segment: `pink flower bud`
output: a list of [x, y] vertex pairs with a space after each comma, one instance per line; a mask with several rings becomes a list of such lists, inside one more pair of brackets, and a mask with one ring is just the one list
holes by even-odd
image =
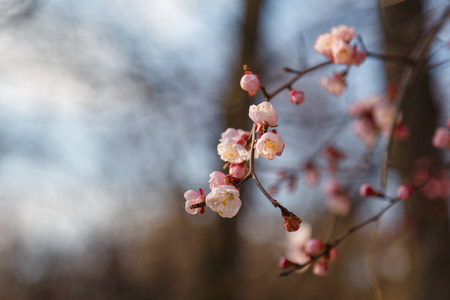
[[333, 248], [329, 249], [328, 257], [331, 262], [332, 262], [336, 260], [338, 256], [337, 250], [334, 246]]
[[305, 98], [304, 93], [302, 91], [298, 91], [293, 89], [289, 92], [290, 96], [290, 99], [292, 103], [298, 105], [304, 102]]
[[315, 263], [313, 267], [313, 274], [317, 275], [322, 277], [327, 275], [328, 273], [328, 261], [326, 260], [320, 260], [320, 261]]
[[397, 191], [397, 195], [400, 199], [405, 200], [407, 200], [411, 195], [413, 191], [413, 187], [412, 185], [402, 184], [398, 187]]
[[243, 90], [247, 91], [250, 96], [255, 96], [260, 88], [260, 83], [259, 76], [256, 75], [251, 73], [250, 71], [246, 71], [240, 81], [240, 85]]
[[292, 262], [285, 257], [281, 257], [279, 261], [279, 267], [282, 269], [286, 269], [291, 268], [295, 266], [295, 263]]
[[440, 127], [435, 130], [435, 132], [432, 141], [433, 146], [439, 149], [447, 148], [450, 142], [450, 134], [448, 129], [443, 127]]
[[248, 167], [243, 163], [239, 164], [230, 164], [229, 170], [229, 174], [240, 179], [244, 178], [248, 172]]
[[306, 242], [304, 251], [305, 251], [306, 254], [312, 256], [316, 256], [320, 254], [322, 249], [323, 244], [322, 243], [320, 239], [316, 238], [311, 238]]
[[294, 214], [290, 212], [282, 212], [283, 222], [283, 227], [289, 232], [293, 232], [298, 230], [299, 229], [302, 222], [302, 220]]
[[396, 125], [394, 129], [393, 136], [396, 140], [401, 141], [406, 140], [410, 135], [410, 131], [409, 127], [402, 123], [400, 123]]
[[375, 191], [370, 184], [364, 183], [365, 184], [361, 184], [359, 189], [359, 193], [362, 197], [377, 196], [382, 196], [384, 195], [379, 192]]

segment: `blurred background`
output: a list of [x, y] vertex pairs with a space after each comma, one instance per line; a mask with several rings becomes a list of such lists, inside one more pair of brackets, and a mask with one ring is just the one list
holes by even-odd
[[[215, 149], [221, 132], [229, 127], [249, 129], [248, 105], [262, 101], [260, 94], [254, 100], [238, 87], [243, 64], [248, 64], [260, 77], [270, 92], [293, 76], [281, 70], [283, 66], [302, 69], [325, 61], [313, 48], [316, 36], [339, 24], [353, 25], [370, 51], [405, 54], [448, 5], [446, 0], [369, 1], [181, 0], [77, 0], [1, 0], [0, 5], [0, 239], [0, 299], [375, 299], [448, 299], [450, 278], [448, 214], [447, 198], [432, 202], [418, 198], [415, 205], [398, 206], [387, 214], [378, 225], [371, 225], [351, 237], [339, 249], [340, 258], [324, 279], [308, 273], [279, 277], [278, 260], [283, 254], [286, 235], [279, 211], [274, 209], [250, 180], [242, 190], [243, 207], [234, 219], [223, 219], [208, 209], [204, 215], [191, 216], [184, 212], [184, 190], [208, 187], [209, 173], [223, 167]], [[318, 151], [326, 141], [337, 145], [348, 154], [341, 170], [352, 188], [363, 181], [379, 183], [379, 163], [386, 141], [381, 141], [369, 155], [363, 172], [352, 178], [347, 171], [366, 153], [364, 145], [353, 135], [347, 105], [386, 91], [386, 81], [398, 78], [398, 68], [375, 59], [370, 59], [350, 71], [347, 89], [339, 99], [327, 93], [319, 84], [320, 78], [342, 68], [328, 66], [303, 78], [294, 87], [305, 92], [306, 102], [298, 107], [290, 103], [287, 91], [272, 100], [280, 115], [278, 131], [286, 141], [285, 153], [271, 162], [258, 161], [257, 171], [262, 182], [268, 187], [277, 183], [277, 170], [288, 167], [300, 170], [293, 191], [280, 184], [276, 198], [313, 227], [313, 235], [331, 239], [342, 235], [350, 226], [375, 214], [384, 204], [359, 198], [352, 189], [352, 214], [339, 220], [327, 213], [320, 187], [310, 188], [301, 180], [301, 165], [308, 159], [319, 156]], [[428, 145], [435, 126], [444, 124], [449, 115], [450, 73], [448, 68], [450, 27], [448, 23], [437, 36], [431, 51], [429, 74], [422, 76], [413, 95], [420, 95], [405, 118], [417, 138], [398, 146], [390, 164], [396, 170], [389, 173], [388, 193], [395, 194], [395, 186], [407, 175], [414, 159], [426, 155], [445, 160]]]

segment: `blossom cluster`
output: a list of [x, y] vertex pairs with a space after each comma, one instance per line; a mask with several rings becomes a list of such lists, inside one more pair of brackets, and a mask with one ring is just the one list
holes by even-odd
[[[287, 242], [285, 256], [280, 258], [279, 263], [280, 268], [285, 269], [293, 268], [297, 265], [302, 265], [312, 260], [314, 261], [313, 266], [313, 273], [318, 276], [324, 276], [328, 274], [329, 266], [329, 262], [337, 259], [337, 253], [336, 248], [330, 246], [325, 243], [319, 238], [311, 238], [312, 229], [310, 225], [305, 223], [300, 230], [287, 236]], [[307, 270], [307, 266], [299, 270], [299, 272], [303, 272]]]
[[[224, 168], [228, 169], [228, 175], [217, 171], [211, 172], [209, 181], [211, 191], [206, 197], [200, 188], [200, 194], [192, 190], [187, 191], [185, 194], [186, 201], [185, 206], [186, 211], [191, 214], [204, 213], [204, 206], [207, 206], [224, 218], [230, 218], [235, 216], [238, 212], [242, 204], [239, 190], [235, 185], [248, 175], [249, 171], [247, 164], [253, 154], [255, 159], [260, 156], [266, 159], [271, 160], [283, 153], [284, 147], [283, 139], [279, 136], [275, 130], [268, 131], [270, 127], [275, 127], [278, 120], [278, 113], [270, 102], [265, 101], [257, 105], [251, 105], [249, 109], [249, 117], [254, 123], [254, 134], [259, 132], [256, 143], [250, 142], [251, 138], [251, 133], [241, 129], [229, 128], [221, 134], [217, 148], [218, 155], [225, 163]], [[293, 214], [297, 219], [294, 220], [300, 225], [301, 220]], [[252, 80], [241, 80], [241, 82], [249, 83]], [[246, 73], [244, 77], [252, 74]]]
[[358, 65], [364, 61], [366, 57], [366, 53], [364, 51], [357, 49], [356, 45], [351, 45], [350, 42], [355, 36], [355, 31], [353, 27], [342, 25], [336, 27], [332, 27], [330, 32], [319, 35], [315, 43], [314, 48], [317, 52], [325, 56], [335, 64], [354, 65]]
[[349, 110], [349, 114], [354, 118], [353, 129], [356, 136], [369, 148], [374, 146], [377, 140], [380, 135], [389, 136], [392, 124], [394, 125], [393, 138], [399, 141], [404, 140], [409, 137], [410, 132], [408, 127], [402, 122], [402, 116], [400, 112], [396, 117], [396, 108], [388, 97], [375, 96], [368, 99], [350, 105]]

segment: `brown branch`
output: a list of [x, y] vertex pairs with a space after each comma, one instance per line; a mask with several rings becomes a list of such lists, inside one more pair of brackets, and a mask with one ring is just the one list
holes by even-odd
[[[385, 199], [390, 202], [387, 206], [383, 208], [380, 212], [363, 222], [352, 227], [348, 229], [346, 233], [332, 242], [327, 244], [325, 250], [318, 255], [312, 258], [308, 261], [302, 264], [295, 264], [293, 268], [280, 272], [280, 276], [286, 276], [311, 264], [319, 258], [328, 255], [329, 251], [333, 248], [335, 248], [346, 239], [354, 233], [363, 228], [369, 224], [377, 221], [390, 209], [396, 204], [403, 201], [399, 198], [391, 198], [385, 195], [381, 195], [380, 197]], [[419, 186], [415, 187], [413, 193], [416, 193], [426, 185], [432, 177], [436, 175], [443, 170], [450, 167], [450, 161], [441, 166], [431, 173], [431, 175], [426, 182]]]

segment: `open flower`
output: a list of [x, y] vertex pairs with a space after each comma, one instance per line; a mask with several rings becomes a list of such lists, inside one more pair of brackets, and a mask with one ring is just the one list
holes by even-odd
[[223, 161], [235, 164], [238, 164], [248, 159], [249, 159], [250, 153], [245, 147], [230, 140], [226, 140], [223, 142], [218, 144], [217, 149], [218, 153], [220, 157]]
[[[287, 232], [287, 240], [285, 254], [287, 259], [292, 262], [300, 265], [305, 263], [309, 261], [310, 257], [305, 251], [305, 246], [306, 242], [310, 239], [312, 233], [312, 229], [310, 225], [306, 223], [302, 223], [300, 229], [294, 232]], [[304, 268], [299, 271], [302, 272], [308, 268]]]
[[256, 144], [256, 150], [259, 155], [266, 159], [273, 160], [276, 156], [280, 156], [282, 153], [284, 149], [284, 143], [282, 138], [277, 134], [270, 132], [266, 132], [268, 133], [263, 134]]
[[243, 202], [239, 198], [240, 194], [236, 187], [229, 185], [224, 185], [222, 186], [218, 186], [212, 189], [212, 191], [207, 195], [206, 200], [206, 204], [214, 211], [219, 213], [219, 215], [225, 218], [231, 218], [235, 216], [239, 210]]
[[336, 39], [341, 40], [348, 43], [355, 35], [355, 29], [352, 27], [343, 25], [339, 25], [339, 26], [331, 28], [330, 34], [336, 38]]
[[314, 48], [317, 52], [330, 58], [331, 58], [331, 49], [332, 45], [336, 42], [336, 37], [329, 33], [323, 33], [325, 34], [320, 34], [316, 40], [314, 47]]
[[342, 93], [346, 84], [345, 80], [341, 74], [334, 72], [333, 76], [327, 77], [323, 77], [320, 82], [323, 87], [330, 93], [335, 95], [336, 96], [340, 96]]
[[249, 116], [252, 121], [262, 126], [266, 123], [266, 124], [270, 126], [274, 126], [278, 120], [278, 114], [274, 107], [270, 102], [264, 101], [257, 106], [255, 105], [251, 105], [249, 111]]
[[227, 141], [231, 141], [234, 143], [244, 144], [244, 140], [250, 135], [247, 131], [240, 129], [229, 128], [221, 134], [221, 139], [218, 141], [223, 142], [229, 140]]
[[347, 43], [343, 41], [336, 41], [332, 46], [331, 52], [332, 54], [332, 59], [333, 63], [338, 64], [344, 64], [348, 65], [352, 64], [354, 56], [354, 52], [355, 52], [354, 48]]
[[205, 210], [205, 203], [204, 205], [205, 200], [205, 196], [202, 189], [199, 189], [200, 193], [197, 192], [193, 190], [189, 190], [184, 193], [184, 196], [186, 200], [185, 204], [185, 208], [186, 212], [193, 215], [198, 213], [199, 211], [202, 215], [203, 214]]

